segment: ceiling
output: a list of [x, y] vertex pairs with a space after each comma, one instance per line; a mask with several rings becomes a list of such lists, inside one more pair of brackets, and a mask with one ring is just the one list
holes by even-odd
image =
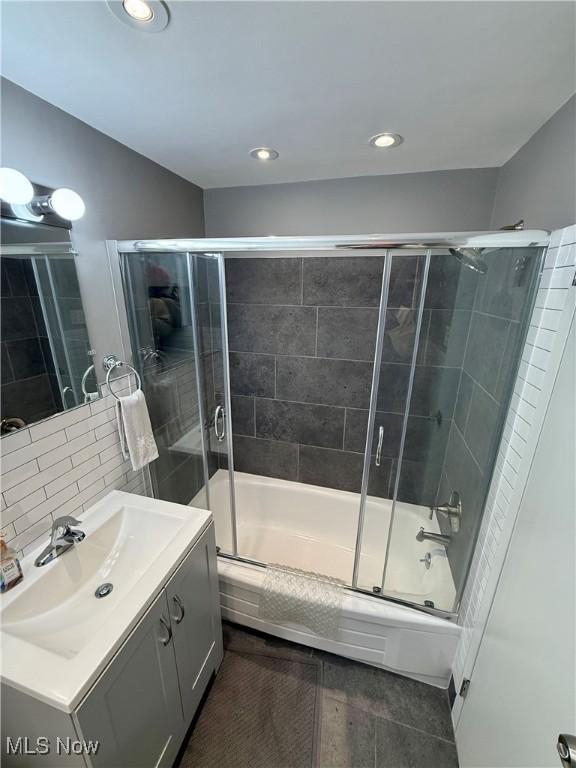
[[[71, 2], [3, 0], [3, 71], [4, 76], [153, 160], [205, 188], [444, 169], [499, 166], [506, 162], [575, 91], [573, 2], [191, 2], [168, 0], [172, 21], [162, 33], [146, 34], [122, 24], [102, 1]], [[399, 132], [406, 140], [399, 148], [378, 151], [368, 146], [368, 138], [381, 131]], [[249, 150], [262, 144], [279, 150], [280, 159], [266, 164], [251, 159]]]

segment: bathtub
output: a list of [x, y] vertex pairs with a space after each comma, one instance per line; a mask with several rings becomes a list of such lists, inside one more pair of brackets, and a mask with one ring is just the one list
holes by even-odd
[[[265, 571], [262, 566], [231, 559], [221, 555], [218, 559], [221, 610], [224, 618], [281, 637], [394, 671], [442, 687], [448, 686], [460, 629], [454, 622], [367, 594], [346, 589], [343, 603], [339, 634], [335, 640], [328, 640], [299, 625], [275, 625], [258, 618], [258, 603]], [[358, 516], [359, 494], [237, 472], [235, 482], [238, 553], [240, 557], [265, 563], [276, 563], [341, 579], [351, 583]], [[430, 541], [418, 542], [415, 537], [419, 527], [439, 531], [437, 520], [430, 520], [428, 508], [397, 502], [384, 588], [381, 594], [388, 597], [423, 604], [425, 599], [441, 610], [451, 610], [454, 601], [455, 589], [444, 548]], [[381, 588], [392, 504], [390, 500], [368, 497], [367, 502], [358, 584], [363, 589]], [[210, 480], [210, 504], [215, 520], [217, 542], [222, 554], [232, 550], [228, 473], [219, 469]], [[426, 569], [424, 559], [427, 552], [431, 555], [430, 567]]]

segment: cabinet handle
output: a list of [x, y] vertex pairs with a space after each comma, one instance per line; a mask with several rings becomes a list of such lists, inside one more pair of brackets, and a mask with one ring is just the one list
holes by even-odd
[[172, 617], [176, 624], [179, 624], [183, 619], [185, 615], [185, 611], [182, 603], [178, 595], [174, 595], [172, 599], [178, 608], [180, 613], [176, 616], [172, 616]]
[[172, 637], [172, 632], [171, 628], [164, 618], [160, 616], [159, 622], [160, 620], [161, 625], [166, 629], [167, 635], [160, 638], [161, 643], [165, 646], [169, 643]]

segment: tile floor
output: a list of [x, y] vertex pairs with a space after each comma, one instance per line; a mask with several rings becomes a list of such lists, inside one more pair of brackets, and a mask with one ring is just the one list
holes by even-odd
[[[297, 676], [298, 664], [314, 670], [315, 690], [316, 705], [311, 707], [309, 694], [290, 703], [292, 717], [273, 717], [280, 706], [278, 697], [271, 694], [272, 688], [259, 687], [261, 678], [254, 673], [252, 685], [236, 686], [231, 676], [220, 673], [215, 679], [178, 763], [179, 768], [209, 768], [214, 765], [235, 768], [296, 768], [305, 765], [315, 768], [458, 768], [447, 692], [385, 671], [225, 623], [224, 628], [225, 659], [235, 660], [229, 654], [242, 656], [253, 664], [265, 663], [267, 670], [277, 674], [277, 685], [285, 685], [286, 675]], [[293, 739], [292, 726], [311, 743], [292, 750], [288, 746]], [[245, 738], [246, 729], [255, 734], [275, 730], [273, 741], [254, 736], [250, 741]], [[316, 722], [303, 730], [301, 708], [306, 707], [306, 718], [314, 717]], [[242, 728], [238, 728], [238, 712], [244, 717]], [[291, 672], [287, 672], [287, 662], [291, 662]]]

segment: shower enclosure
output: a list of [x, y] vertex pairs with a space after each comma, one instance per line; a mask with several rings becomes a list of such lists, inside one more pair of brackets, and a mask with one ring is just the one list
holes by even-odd
[[457, 613], [481, 521], [484, 504], [532, 309], [547, 233], [513, 232], [323, 238], [265, 238], [222, 240], [131, 241], [111, 244], [111, 251], [119, 260], [134, 363], [141, 373], [161, 457], [151, 467], [154, 492], [161, 499], [208, 507], [214, 512], [220, 556], [260, 566], [275, 563], [336, 577], [353, 590], [447, 616]]

